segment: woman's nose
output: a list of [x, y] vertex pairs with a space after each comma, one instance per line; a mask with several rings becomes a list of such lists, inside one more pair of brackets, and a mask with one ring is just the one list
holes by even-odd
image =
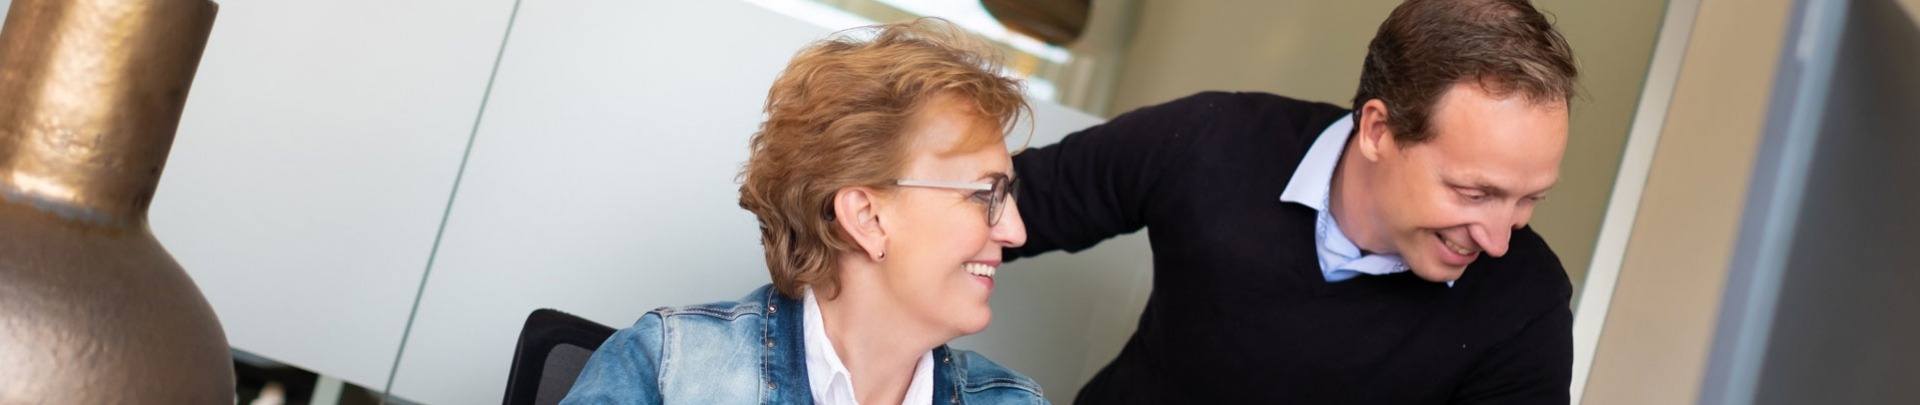
[[1006, 247], [1018, 247], [1023, 246], [1027, 239], [1027, 235], [1023, 220], [1017, 206], [1010, 198], [1005, 209], [1007, 210], [997, 224], [991, 228], [991, 237], [994, 242]]

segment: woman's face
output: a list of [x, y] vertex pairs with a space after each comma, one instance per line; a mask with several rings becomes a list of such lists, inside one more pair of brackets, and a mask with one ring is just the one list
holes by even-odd
[[[992, 192], [941, 188], [897, 186], [882, 211], [882, 227], [887, 231], [887, 255], [881, 262], [883, 282], [911, 318], [921, 320], [923, 325], [959, 336], [976, 333], [986, 328], [992, 318], [988, 300], [994, 284], [992, 273], [1001, 263], [1001, 248], [1021, 246], [1026, 240], [1024, 225], [1011, 196], [1002, 201], [997, 224], [989, 226], [988, 207]], [[957, 183], [990, 183], [1013, 176], [1011, 161], [996, 123], [975, 115], [969, 105], [949, 96], [933, 99], [918, 113], [908, 135], [914, 140], [908, 147], [909, 159], [900, 179]]]

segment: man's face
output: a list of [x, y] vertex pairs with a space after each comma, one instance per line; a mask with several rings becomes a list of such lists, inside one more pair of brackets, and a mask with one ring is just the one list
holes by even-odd
[[1407, 262], [1415, 274], [1428, 281], [1443, 282], [1456, 280], [1482, 252], [1498, 258], [1506, 253], [1511, 232], [1527, 224], [1536, 205], [1556, 182], [1568, 132], [1567, 103], [1536, 103], [1518, 95], [1498, 99], [1489, 95], [1475, 82], [1456, 83], [1433, 108], [1428, 129], [1435, 136], [1414, 145], [1395, 144], [1390, 134], [1378, 141], [1371, 191], [1393, 250]]

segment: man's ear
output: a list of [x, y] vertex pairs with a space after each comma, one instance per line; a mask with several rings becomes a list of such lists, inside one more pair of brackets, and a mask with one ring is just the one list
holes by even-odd
[[1379, 162], [1382, 153], [1388, 148], [1394, 147], [1393, 138], [1388, 121], [1388, 108], [1381, 99], [1371, 99], [1366, 102], [1357, 113], [1356, 132], [1357, 143], [1362, 156], [1371, 162]]
[[870, 260], [879, 261], [885, 257], [887, 242], [887, 233], [881, 222], [878, 203], [879, 199], [878, 191], [867, 187], [846, 187], [836, 192], [833, 205], [835, 222], [861, 247]]

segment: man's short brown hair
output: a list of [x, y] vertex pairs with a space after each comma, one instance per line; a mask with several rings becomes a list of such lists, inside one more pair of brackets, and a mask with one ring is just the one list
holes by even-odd
[[1456, 83], [1473, 80], [1494, 97], [1520, 95], [1535, 103], [1567, 103], [1574, 97], [1577, 71], [1570, 47], [1548, 19], [1526, 0], [1408, 0], [1389, 14], [1369, 46], [1353, 108], [1357, 112], [1370, 100], [1381, 99], [1388, 109], [1387, 123], [1399, 145], [1413, 145], [1430, 139], [1429, 118], [1435, 104]]
[[914, 114], [937, 97], [953, 97], [969, 107], [974, 115], [1002, 127], [991, 139], [962, 139], [960, 147], [1003, 145], [1005, 134], [1028, 108], [1019, 81], [1001, 75], [1002, 60], [996, 48], [947, 22], [933, 18], [844, 30], [800, 50], [771, 86], [765, 106], [767, 118], [750, 140], [750, 156], [741, 173], [740, 205], [758, 218], [767, 266], [776, 290], [796, 299], [806, 286], [824, 286], [837, 291], [839, 254], [860, 249], [832, 218], [834, 196], [841, 188], [861, 186], [890, 189], [908, 160], [908, 135]]

